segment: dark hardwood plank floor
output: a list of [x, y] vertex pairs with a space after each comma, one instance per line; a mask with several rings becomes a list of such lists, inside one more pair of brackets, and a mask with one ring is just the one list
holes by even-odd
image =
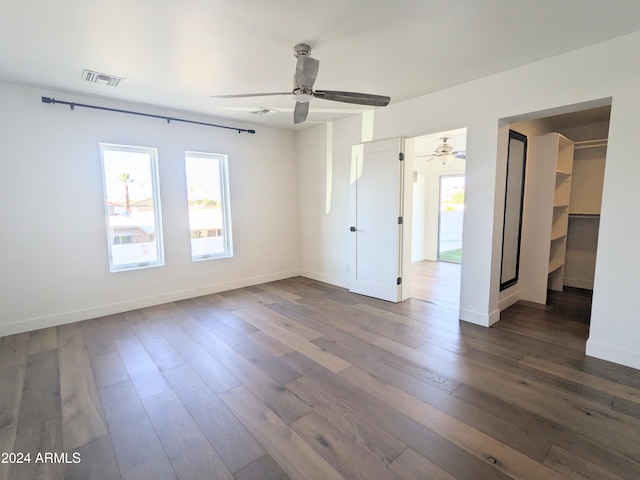
[[[0, 453], [31, 453], [31, 464], [0, 463], [0, 480], [11, 479], [313, 479], [628, 479], [640, 479], [640, 372], [583, 355], [589, 325], [560, 309], [543, 309], [519, 303], [502, 312], [502, 320], [489, 330], [457, 320], [458, 265], [436, 264], [441, 273], [422, 270], [422, 296], [397, 305], [353, 294], [336, 287], [299, 277], [182, 301], [0, 339]], [[35, 461], [39, 453], [53, 452], [70, 463]]]

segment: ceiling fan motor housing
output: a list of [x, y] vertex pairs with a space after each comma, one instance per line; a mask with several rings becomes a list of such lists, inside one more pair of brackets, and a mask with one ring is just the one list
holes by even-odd
[[436, 154], [441, 155], [445, 155], [451, 153], [456, 153], [454, 152], [453, 151], [453, 147], [447, 143], [450, 137], [441, 137], [442, 144], [435, 149]]
[[313, 97], [313, 93], [312, 89], [304, 87], [299, 87], [301, 88], [296, 88], [293, 90], [293, 94], [297, 102], [303, 102], [305, 103], [310, 101]]
[[311, 51], [311, 47], [307, 44], [297, 44], [294, 48], [294, 55], [297, 59], [298, 56], [309, 56]]

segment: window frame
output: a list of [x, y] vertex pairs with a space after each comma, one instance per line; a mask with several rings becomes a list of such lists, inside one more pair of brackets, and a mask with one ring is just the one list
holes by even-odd
[[[110, 273], [137, 270], [164, 266], [165, 264], [161, 206], [157, 148], [126, 145], [107, 143], [100, 143], [100, 153], [104, 199], [106, 231], [108, 247]], [[157, 260], [145, 262], [137, 262], [119, 265], [114, 265], [113, 260], [112, 227], [109, 216], [109, 204], [107, 188], [107, 178], [105, 164], [105, 151], [112, 151], [138, 153], [142, 153], [148, 155], [149, 159], [149, 166], [151, 177], [151, 190], [153, 197], [153, 208], [155, 227], [155, 239]]]
[[187, 173], [188, 169], [188, 158], [194, 158], [218, 160], [218, 171], [220, 182], [220, 200], [221, 204], [223, 240], [224, 250], [218, 253], [198, 254], [194, 254], [193, 245], [191, 234], [189, 235], [192, 261], [197, 262], [229, 258], [234, 257], [231, 214], [228, 163], [228, 155], [219, 153], [214, 153], [194, 151], [185, 151], [185, 180], [187, 200], [187, 208], [189, 220], [189, 233], [191, 233], [191, 228], [189, 198], [189, 188], [190, 186]]

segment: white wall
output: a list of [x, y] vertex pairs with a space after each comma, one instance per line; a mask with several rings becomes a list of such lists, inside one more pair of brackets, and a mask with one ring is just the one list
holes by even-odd
[[297, 141], [297, 155], [300, 166], [299, 175], [301, 237], [300, 241], [302, 274], [336, 285], [347, 287], [354, 271], [353, 259], [350, 253], [355, 240], [349, 229], [351, 222], [348, 206], [350, 201], [351, 146], [361, 142], [362, 136], [360, 117], [352, 117], [332, 124], [319, 126], [298, 132]]
[[606, 151], [606, 146], [597, 148], [579, 149], [575, 150], [572, 177], [566, 256], [564, 278], [564, 285], [580, 288], [593, 289], [597, 251], [597, 242], [599, 227], [599, 215], [587, 216], [572, 216], [571, 213], [577, 213], [600, 214], [604, 178]]
[[[640, 165], [629, 152], [636, 152], [640, 147], [640, 137], [637, 132], [640, 125], [640, 93], [637, 86], [640, 69], [636, 58], [633, 64], [621, 69], [636, 81], [636, 88], [631, 83], [615, 90], [610, 124], [598, 241], [598, 256], [596, 264], [590, 335], [587, 345], [588, 354], [640, 369], [640, 325], [637, 299], [640, 295], [640, 283], [637, 278], [640, 267], [640, 256], [631, 253], [637, 250], [637, 240], [640, 235], [640, 217], [629, 214], [629, 206], [637, 203], [637, 180], [640, 176]], [[638, 49], [637, 36], [636, 43], [625, 47]]]
[[[635, 280], [640, 267], [640, 257], [631, 255], [640, 234], [640, 217], [629, 216], [624, 206], [634, 204], [636, 181], [640, 176], [640, 164], [627, 154], [640, 150], [640, 91], [637, 87], [640, 77], [640, 57], [628, 53], [637, 52], [640, 46], [640, 32], [408, 101], [397, 103], [375, 112], [373, 139], [380, 139], [398, 136], [412, 136], [467, 126], [466, 203], [464, 231], [460, 319], [488, 326], [499, 319], [499, 279], [506, 156], [497, 154], [506, 150], [507, 128], [501, 120], [536, 112], [531, 118], [579, 110], [581, 103], [612, 97], [613, 101], [604, 188], [590, 338], [587, 345], [587, 352], [592, 355], [640, 368], [640, 324], [635, 299], [640, 293], [640, 284]], [[347, 284], [350, 277], [322, 256], [322, 251], [345, 252], [347, 241], [341, 231], [345, 227], [311, 222], [303, 226], [302, 236], [307, 240], [301, 265], [308, 275], [323, 278], [335, 277], [338, 284]], [[349, 154], [335, 148], [331, 150], [334, 176], [334, 190], [347, 184]], [[312, 139], [325, 133], [321, 127], [301, 133], [307, 141], [298, 143], [300, 157], [321, 158], [324, 154], [313, 149], [323, 144]], [[352, 119], [333, 125], [333, 137], [343, 136], [342, 142], [356, 144], [360, 141], [358, 127]], [[301, 165], [301, 179], [318, 173], [318, 165], [311, 165], [306, 159]], [[323, 200], [310, 194], [302, 208], [302, 217], [316, 213], [306, 208]], [[348, 202], [333, 206], [343, 212], [349, 209]], [[322, 232], [322, 241], [309, 228]]]
[[[295, 156], [295, 133], [256, 126], [256, 135], [206, 127], [78, 108], [72, 111], [67, 107], [41, 103], [41, 95], [65, 100], [147, 112], [248, 128], [255, 127], [226, 121], [64, 93], [0, 83], [0, 229], [0, 335], [4, 335], [219, 291], [297, 274], [299, 265], [299, 241], [297, 167]], [[166, 266], [162, 267], [109, 274], [99, 142], [156, 147], [158, 152]], [[184, 150], [228, 154], [234, 246], [234, 258], [200, 262], [191, 262], [184, 165]]]

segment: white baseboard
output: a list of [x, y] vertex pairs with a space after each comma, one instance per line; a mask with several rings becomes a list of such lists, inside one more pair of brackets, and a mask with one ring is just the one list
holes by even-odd
[[498, 308], [500, 311], [504, 310], [510, 306], [514, 304], [520, 300], [520, 289], [518, 289], [513, 292], [507, 296], [499, 300]]
[[132, 299], [127, 301], [43, 316], [0, 325], [0, 337], [51, 327], [128, 311], [196, 297], [284, 279], [301, 275], [300, 270], [291, 270], [276, 273], [217, 283], [196, 288], [169, 292], [152, 296]]
[[315, 280], [326, 283], [336, 286], [344, 288], [349, 289], [350, 285], [350, 280], [348, 279], [330, 276], [317, 272], [306, 270], [300, 270], [299, 275]]
[[640, 351], [632, 351], [588, 339], [586, 346], [586, 355], [608, 361], [623, 365], [640, 370]]
[[593, 290], [594, 286], [594, 280], [589, 280], [581, 279], [577, 278], [565, 277], [564, 280], [564, 285], [571, 287], [584, 289]]
[[490, 313], [489, 314], [477, 312], [460, 308], [460, 320], [486, 327], [489, 327], [495, 323], [500, 320], [500, 310], [497, 309]]
[[500, 320], [500, 311], [501, 310], [497, 309], [495, 310], [489, 314], [488, 318], [489, 322], [489, 326], [493, 325], [494, 324]]

